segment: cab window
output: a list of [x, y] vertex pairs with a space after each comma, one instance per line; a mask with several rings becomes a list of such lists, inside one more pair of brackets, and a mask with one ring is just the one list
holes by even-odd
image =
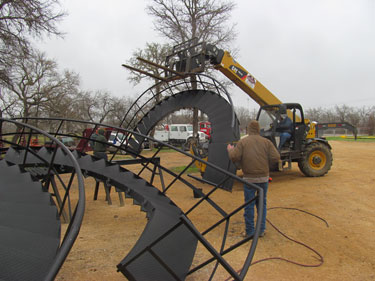
[[260, 129], [269, 130], [271, 127], [276, 117], [276, 113], [278, 112], [278, 108], [276, 108], [270, 107], [272, 108], [262, 109], [259, 115], [258, 120], [260, 127]]
[[301, 110], [298, 108], [294, 108], [292, 112], [293, 114], [293, 119], [294, 119], [296, 123], [302, 123], [302, 117]]

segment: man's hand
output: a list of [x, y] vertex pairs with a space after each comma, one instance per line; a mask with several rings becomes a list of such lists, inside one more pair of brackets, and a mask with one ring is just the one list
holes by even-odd
[[234, 146], [230, 144], [228, 144], [227, 147], [227, 151], [229, 151], [235, 148], [234, 147]]

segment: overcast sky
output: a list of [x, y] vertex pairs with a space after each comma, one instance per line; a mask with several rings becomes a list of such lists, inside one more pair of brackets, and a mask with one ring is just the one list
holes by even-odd
[[[305, 108], [320, 107], [326, 108], [344, 104], [357, 107], [366, 106], [375, 106], [375, 0], [234, 0], [238, 4], [232, 16], [232, 21], [237, 23], [238, 38], [234, 43], [240, 50], [237, 61], [283, 102], [300, 102]], [[80, 74], [83, 90], [106, 90], [117, 96], [125, 95], [131, 97], [137, 97], [147, 87], [135, 87], [127, 81], [128, 71], [121, 66], [131, 57], [133, 51], [138, 48], [144, 48], [146, 42], [164, 42], [153, 29], [152, 18], [144, 11], [148, 0], [61, 0], [62, 4], [69, 14], [59, 27], [67, 34], [63, 39], [48, 39], [38, 47], [50, 57], [55, 59], [61, 68], [75, 71]], [[259, 107], [244, 93], [234, 87], [230, 89], [235, 106]]]

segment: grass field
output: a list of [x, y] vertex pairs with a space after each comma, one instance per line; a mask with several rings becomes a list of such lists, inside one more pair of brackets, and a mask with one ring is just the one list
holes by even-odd
[[375, 136], [359, 136], [358, 135], [357, 140], [353, 137], [355, 136], [331, 136], [326, 138], [329, 142], [329, 140], [346, 141], [352, 141], [369, 142], [375, 142]]
[[[197, 173], [201, 171], [195, 166], [192, 166], [190, 167], [183, 173], [187, 174], [192, 173]], [[178, 166], [176, 167], [172, 167], [171, 170], [177, 174], [181, 173], [186, 167], [187, 166]]]

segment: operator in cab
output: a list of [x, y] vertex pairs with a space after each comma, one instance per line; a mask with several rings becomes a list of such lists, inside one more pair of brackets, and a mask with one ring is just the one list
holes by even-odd
[[280, 120], [276, 128], [276, 132], [279, 132], [280, 134], [280, 140], [278, 148], [278, 149], [280, 152], [285, 143], [287, 141], [291, 138], [293, 129], [293, 124], [292, 120], [288, 117], [286, 113], [284, 113], [280, 115]]

